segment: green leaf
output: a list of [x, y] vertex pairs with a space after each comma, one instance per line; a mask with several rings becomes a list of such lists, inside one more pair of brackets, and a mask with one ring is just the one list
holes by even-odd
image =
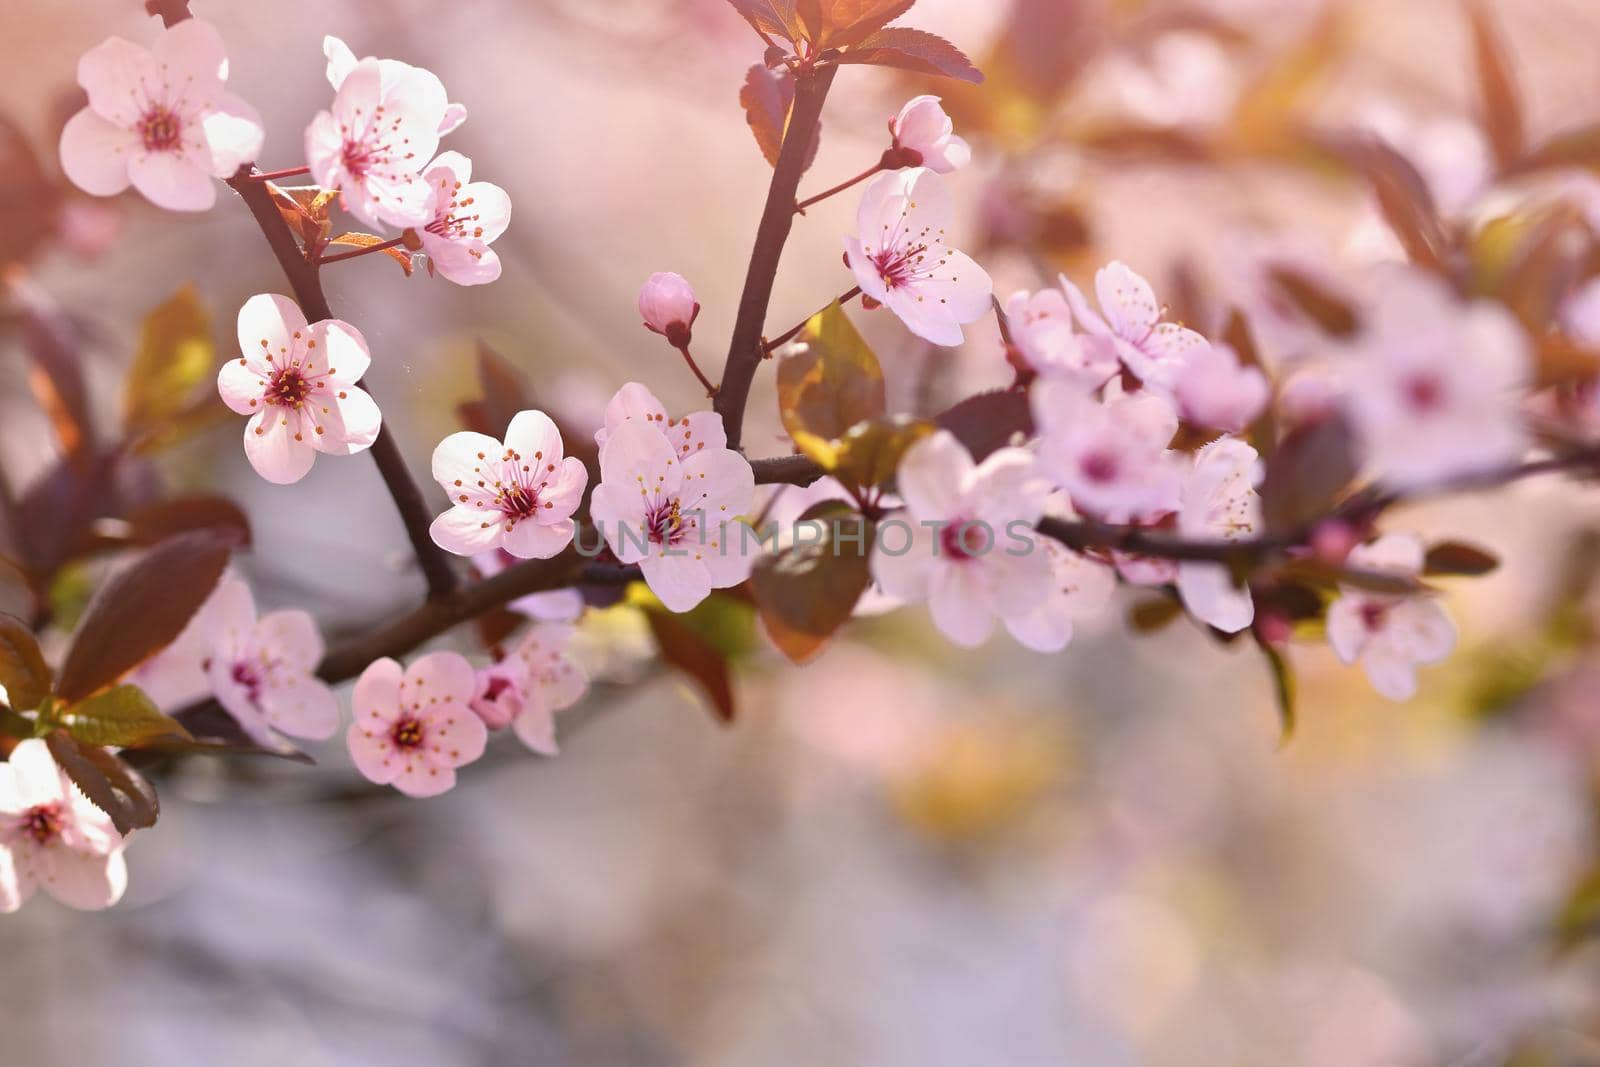
[[910, 447], [935, 432], [936, 427], [933, 423], [904, 416], [864, 421], [851, 428], [840, 441], [834, 442], [835, 463], [834, 476], [846, 485], [862, 489], [868, 487], [884, 487], [892, 484], [903, 456]]
[[1498, 568], [1500, 561], [1493, 553], [1466, 543], [1455, 541], [1446, 541], [1434, 545], [1429, 548], [1425, 557], [1423, 573], [1428, 576], [1478, 576], [1490, 573]]
[[52, 673], [44, 658], [32, 631], [23, 621], [8, 614], [0, 614], [0, 686], [4, 687], [10, 707], [18, 712], [37, 708], [49, 693], [52, 679]]
[[209, 531], [179, 535], [153, 547], [103, 585], [85, 611], [57, 678], [55, 692], [65, 703], [72, 704], [111, 684], [174, 640], [215, 588], [227, 564], [231, 548], [228, 541]]
[[159, 804], [154, 790], [145, 779], [119, 758], [100, 747], [79, 742], [64, 730], [57, 729], [45, 736], [46, 744], [57, 763], [89, 801], [108, 815], [119, 833], [126, 835], [136, 830], [153, 826], [159, 815]]
[[798, 337], [804, 346], [780, 360], [777, 377], [780, 412], [783, 424], [801, 451], [831, 472], [838, 463], [837, 443], [855, 424], [881, 417], [886, 413], [884, 376], [878, 360], [844, 312], [838, 300], [808, 321]]
[[1267, 661], [1273, 680], [1275, 697], [1279, 713], [1281, 728], [1281, 744], [1287, 744], [1292, 738], [1297, 725], [1297, 683], [1291, 665], [1281, 651], [1252, 631], [1252, 635]]
[[180, 723], [163, 713], [136, 685], [120, 685], [76, 703], [54, 714], [53, 720], [78, 740], [90, 745], [137, 749], [143, 743], [170, 739], [191, 740], [189, 733]]
[[795, 664], [805, 664], [819, 653], [834, 633], [849, 620], [859, 599], [871, 583], [870, 554], [874, 533], [873, 524], [842, 501], [830, 501], [809, 510], [798, 522], [796, 544], [758, 560], [752, 572], [751, 585], [758, 613], [771, 640]]
[[165, 434], [171, 429], [169, 422], [185, 408], [190, 396], [201, 383], [215, 378], [217, 353], [210, 318], [193, 285], [189, 283], [144, 318], [140, 343], [126, 378], [123, 399], [123, 422], [132, 435]]

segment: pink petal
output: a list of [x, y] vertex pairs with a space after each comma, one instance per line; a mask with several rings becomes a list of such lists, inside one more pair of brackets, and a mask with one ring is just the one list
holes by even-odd
[[928, 603], [935, 625], [952, 643], [965, 648], [976, 648], [987, 640], [994, 629], [994, 615], [980, 584], [978, 567], [960, 564], [945, 564], [933, 570]]
[[675, 450], [661, 429], [647, 422], [629, 419], [612, 432], [601, 452], [602, 479], [636, 494], [642, 486], [653, 492], [676, 494], [682, 485], [682, 474]]
[[897, 475], [900, 494], [916, 521], [940, 521], [958, 518], [962, 504], [962, 491], [974, 471], [974, 464], [966, 448], [948, 431], [939, 431], [913, 445], [902, 459]]
[[471, 556], [500, 547], [503, 529], [499, 513], [485, 509], [476, 509], [457, 504], [436, 518], [430, 526], [430, 536], [434, 543], [449, 552], [463, 556]]
[[229, 409], [241, 415], [251, 415], [260, 409], [267, 383], [263, 377], [250, 367], [244, 358], [229, 359], [221, 368], [218, 375], [218, 391], [221, 398]]
[[504, 233], [509, 224], [512, 209], [509, 196], [501, 186], [486, 182], [475, 182], [465, 186], [461, 195], [472, 200], [470, 211], [477, 216], [476, 227], [481, 228], [482, 233], [477, 235], [484, 243], [492, 242]]
[[438, 133], [441, 137], [452, 132], [466, 121], [468, 113], [464, 105], [457, 103], [449, 103], [438, 127]]
[[265, 133], [260, 114], [250, 105], [233, 94], [221, 94], [201, 121], [203, 137], [212, 159], [212, 174], [219, 178], [230, 178], [241, 166], [259, 158]]
[[131, 130], [140, 115], [143, 97], [138, 90], [141, 84], [157, 85], [161, 80], [159, 66], [151, 53], [142, 47], [117, 37], [111, 37], [84, 54], [78, 62], [77, 81], [88, 94], [90, 107], [99, 115]]
[[518, 413], [513, 417], [506, 431], [504, 444], [506, 448], [516, 451], [525, 462], [558, 463], [563, 455], [563, 443], [558, 429], [552, 419], [542, 411], [526, 410]]
[[109, 196], [122, 192], [130, 185], [129, 161], [139, 146], [138, 136], [131, 130], [112, 124], [88, 107], [75, 114], [64, 127], [59, 147], [59, 157], [63, 170], [70, 181], [80, 189], [95, 196]]
[[183, 90], [186, 98], [193, 103], [195, 92], [213, 95], [228, 78], [229, 68], [225, 45], [220, 34], [209, 22], [191, 17], [167, 29], [157, 38], [153, 48], [153, 54], [161, 69], [166, 84]]
[[241, 352], [254, 360], [269, 352], [276, 357], [288, 354], [295, 346], [294, 333], [306, 331], [307, 323], [304, 315], [293, 300], [277, 294], [258, 294], [250, 298], [240, 309], [237, 319], [237, 336]]
[[748, 461], [739, 453], [724, 448], [697, 452], [682, 461], [681, 468], [683, 483], [680, 500], [684, 512], [704, 511], [707, 522], [715, 524], [735, 518], [750, 511], [753, 505], [755, 488], [753, 471]]
[[691, 610], [708, 596], [713, 588], [711, 579], [704, 562], [696, 559], [687, 549], [676, 549], [672, 555], [652, 554], [640, 561], [641, 571], [651, 590], [667, 609], [674, 612], [685, 612]]
[[571, 519], [552, 524], [548, 524], [527, 520], [522, 520], [514, 524], [512, 529], [501, 536], [500, 545], [512, 555], [522, 559], [549, 559], [559, 554], [572, 542], [575, 527]]
[[156, 206], [175, 211], [206, 211], [214, 204], [216, 195], [215, 185], [207, 168], [185, 153], [168, 151], [134, 154], [130, 159], [129, 172], [133, 186]]
[[109, 854], [73, 850], [59, 843], [35, 850], [33, 859], [34, 873], [41, 887], [62, 903], [83, 910], [101, 910], [121, 900], [127, 884], [126, 864], [120, 849]]
[[316, 454], [311, 444], [295, 437], [299, 432], [298, 419], [293, 422], [282, 414], [282, 409], [273, 407], [259, 412], [247, 422], [244, 434], [245, 453], [256, 472], [267, 481], [280, 485], [297, 483], [311, 470]]
[[513, 732], [530, 750], [546, 756], [556, 756], [560, 752], [556, 741], [554, 716], [550, 708], [542, 705], [537, 705], [526, 710], [512, 721]]
[[1136, 342], [1143, 339], [1161, 318], [1161, 309], [1148, 282], [1120, 261], [1115, 261], [1098, 271], [1095, 280], [1097, 297], [1106, 320], [1113, 332], [1127, 340]]
[[358, 771], [367, 779], [378, 784], [391, 784], [404, 768], [404, 760], [396, 752], [390, 740], [391, 723], [373, 718], [369, 720], [361, 718], [358, 705], [357, 720], [351, 724], [346, 733], [347, 748]]
[[341, 718], [339, 702], [330, 688], [312, 677], [304, 676], [264, 688], [261, 694], [262, 712], [270, 725], [288, 736], [313, 740], [326, 740], [337, 732]]
[[308, 673], [314, 669], [324, 654], [325, 646], [312, 616], [303, 610], [283, 610], [263, 615], [256, 626], [256, 637], [267, 647], [271, 649], [275, 657], [290, 665], [304, 669]]
[[381, 431], [382, 418], [380, 409], [368, 393], [352, 385], [338, 390], [338, 394], [330, 399], [325, 410], [319, 410], [308, 416], [325, 432], [312, 434], [310, 440], [316, 450], [333, 455], [352, 455], [370, 448]]
[[350, 72], [357, 64], [358, 60], [347, 44], [340, 39], [328, 34], [323, 41], [323, 51], [327, 61], [326, 76], [334, 91], [339, 89]]
[[573, 457], [566, 457], [540, 491], [540, 500], [552, 506], [541, 512], [540, 518], [566, 519], [580, 506], [588, 480], [588, 472], [581, 461]]

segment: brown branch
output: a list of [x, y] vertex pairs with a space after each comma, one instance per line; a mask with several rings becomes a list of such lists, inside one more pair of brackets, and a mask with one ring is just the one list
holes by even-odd
[[744, 415], [752, 380], [765, 355], [762, 336], [781, 255], [794, 222], [796, 195], [816, 134], [825, 99], [838, 69], [831, 65], [823, 65], [797, 74], [795, 96], [787, 131], [777, 162], [751, 258], [726, 363], [714, 407], [723, 418], [729, 448], [740, 449]]

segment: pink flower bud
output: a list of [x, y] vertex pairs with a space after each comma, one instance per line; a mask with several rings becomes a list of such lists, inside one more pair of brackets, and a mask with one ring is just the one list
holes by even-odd
[[1342, 566], [1350, 554], [1362, 541], [1362, 533], [1350, 523], [1339, 519], [1331, 519], [1319, 524], [1311, 534], [1310, 546], [1318, 560], [1331, 566]]
[[675, 346], [682, 347], [688, 344], [692, 325], [700, 310], [694, 291], [686, 279], [676, 273], [660, 272], [652, 275], [639, 292], [638, 309], [647, 329], [664, 336]]
[[952, 119], [944, 112], [939, 97], [927, 95], [914, 98], [906, 104], [889, 124], [894, 146], [884, 157], [884, 166], [894, 168], [921, 165], [940, 173], [949, 173], [966, 165], [971, 159], [971, 149], [965, 140], [954, 134]]
[[478, 671], [478, 691], [469, 706], [491, 731], [504, 729], [524, 710], [525, 702], [523, 674], [516, 663], [503, 661]]

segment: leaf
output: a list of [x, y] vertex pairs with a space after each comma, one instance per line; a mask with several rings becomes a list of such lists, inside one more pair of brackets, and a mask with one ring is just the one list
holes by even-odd
[[163, 713], [138, 686], [125, 684], [106, 690], [55, 713], [53, 719], [76, 739], [87, 744], [123, 748], [136, 748], [147, 742], [172, 739], [192, 740], [187, 730], [177, 721]]
[[933, 433], [936, 427], [933, 423], [904, 416], [867, 420], [851, 428], [841, 440], [832, 443], [835, 463], [833, 473], [845, 485], [859, 488], [888, 486], [892, 484], [904, 454], [914, 444]]
[[915, 5], [915, 0], [822, 0], [830, 33], [822, 44], [837, 48], [849, 48], [879, 32], [890, 22], [909, 11]]
[[804, 345], [780, 360], [777, 374], [780, 415], [784, 426], [801, 450], [825, 468], [832, 470], [838, 461], [834, 443], [858, 423], [886, 414], [885, 384], [879, 361], [836, 301], [807, 321], [798, 338]]
[[778, 38], [794, 43], [806, 38], [793, 0], [728, 0], [734, 8], [764, 39]]
[[1359, 471], [1358, 453], [1350, 426], [1342, 416], [1333, 415], [1302, 424], [1289, 431], [1268, 459], [1260, 493], [1267, 530], [1277, 532], [1293, 532], [1326, 515], [1354, 480]]
[[1523, 171], [1535, 171], [1544, 169], [1570, 167], [1585, 167], [1591, 169], [1600, 169], [1600, 121], [1559, 132], [1527, 154], [1517, 169]]
[[[842, 501], [829, 501], [805, 512], [796, 527], [796, 543], [781, 551], [760, 557], [752, 571], [751, 584], [757, 610], [771, 640], [788, 659], [800, 666], [819, 654], [831, 636], [849, 620], [858, 601], [871, 583], [870, 552], [874, 537], [873, 524]], [[802, 531], [820, 533], [818, 541], [802, 535]]]
[[1498, 568], [1500, 561], [1493, 553], [1466, 543], [1455, 541], [1446, 541], [1430, 546], [1425, 557], [1423, 574], [1427, 576], [1478, 576], [1490, 573]]
[[1335, 146], [1335, 150], [1363, 176], [1372, 188], [1383, 216], [1412, 261], [1419, 266], [1441, 273], [1446, 273], [1450, 239], [1429, 188], [1412, 162], [1376, 137], [1364, 141]]
[[1274, 685], [1274, 694], [1279, 714], [1281, 729], [1280, 744], [1286, 744], [1293, 738], [1297, 725], [1297, 684], [1291, 665], [1280, 650], [1252, 630], [1252, 635], [1267, 661]]
[[934, 34], [906, 27], [888, 27], [871, 35], [843, 54], [837, 62], [876, 65], [908, 70], [924, 74], [949, 77], [977, 84], [982, 84], [983, 75], [960, 49], [950, 42]]
[[108, 815], [119, 833], [125, 835], [154, 825], [159, 815], [159, 805], [154, 791], [146, 781], [124, 762], [97, 746], [81, 744], [64, 730], [56, 730], [45, 736], [46, 744], [57, 763], [89, 801]]
[[216, 372], [216, 353], [210, 317], [192, 284], [186, 284], [170, 298], [147, 314], [142, 325], [140, 343], [125, 379], [122, 408], [124, 426], [133, 434], [159, 431], [186, 406], [190, 396], [201, 383], [213, 379]]
[[737, 716], [728, 661], [725, 655], [678, 617], [663, 610], [646, 610], [645, 615], [663, 661], [695, 680], [709, 701], [715, 717], [724, 724], [731, 724]]
[[[368, 248], [387, 243], [388, 239], [376, 235], [354, 232], [344, 232], [328, 240], [329, 245], [341, 245]], [[412, 254], [402, 247], [395, 246], [382, 249], [382, 253], [399, 264], [407, 278], [413, 273], [414, 265]]]
[[972, 453], [974, 460], [980, 462], [995, 451], [1010, 444], [1017, 433], [1029, 437], [1033, 432], [1033, 422], [1027, 395], [1022, 391], [1009, 390], [978, 394], [960, 402], [935, 417], [936, 426], [951, 432]]
[[212, 701], [202, 705], [177, 712], [173, 717], [187, 730], [188, 738], [170, 737], [147, 742], [129, 754], [131, 758], [142, 760], [158, 756], [196, 754], [228, 756], [263, 755], [309, 765], [315, 762], [309, 755], [280, 739], [267, 746], [246, 733], [235, 718]]
[[216, 586], [227, 564], [230, 550], [227, 541], [211, 532], [198, 532], [167, 539], [106, 582], [91, 601], [64, 661], [56, 683], [56, 695], [70, 705], [111, 684], [175, 639]]
[[203, 531], [214, 533], [236, 549], [248, 548], [253, 543], [249, 519], [239, 506], [225, 497], [210, 495], [194, 495], [166, 500], [137, 509], [129, 513], [125, 520], [128, 533], [123, 543], [140, 546], [152, 546], [180, 534]]
[[30, 387], [39, 405], [48, 418], [64, 453], [70, 458], [78, 459], [93, 452], [95, 437], [91, 404], [82, 366], [75, 324], [43, 295], [23, 280], [6, 286], [21, 318], [26, 349], [31, 361], [28, 374]]
[[[762, 64], [755, 64], [749, 70], [739, 98], [749, 125], [766, 161], [775, 168], [787, 130], [795, 95], [795, 76], [786, 69], [770, 69]], [[819, 120], [802, 169], [809, 170], [815, 158], [820, 141], [821, 124]]]
[[1128, 624], [1136, 631], [1142, 633], [1153, 633], [1162, 630], [1183, 616], [1184, 610], [1180, 601], [1168, 596], [1139, 600], [1128, 609]]
[[1268, 278], [1278, 292], [1298, 310], [1330, 336], [1340, 338], [1352, 336], [1359, 327], [1359, 321], [1353, 306], [1307, 274], [1288, 266], [1278, 265], [1268, 269]]
[[481, 398], [465, 402], [457, 407], [458, 416], [469, 429], [500, 439], [517, 413], [535, 407], [522, 372], [496, 350], [480, 339], [477, 350], [478, 375], [481, 389]]
[[1527, 144], [1521, 97], [1504, 40], [1497, 30], [1485, 5], [1479, 0], [1471, 0], [1466, 7], [1471, 26], [1483, 123], [1498, 163], [1504, 171], [1519, 161]]
[[323, 190], [314, 186], [285, 188], [269, 182], [274, 203], [283, 219], [290, 228], [313, 253], [325, 246], [331, 227], [328, 209], [333, 199], [338, 195], [337, 190]]
[[23, 621], [8, 614], [0, 613], [0, 685], [5, 689], [9, 706], [18, 712], [36, 709], [50, 692], [52, 673], [31, 630]]

